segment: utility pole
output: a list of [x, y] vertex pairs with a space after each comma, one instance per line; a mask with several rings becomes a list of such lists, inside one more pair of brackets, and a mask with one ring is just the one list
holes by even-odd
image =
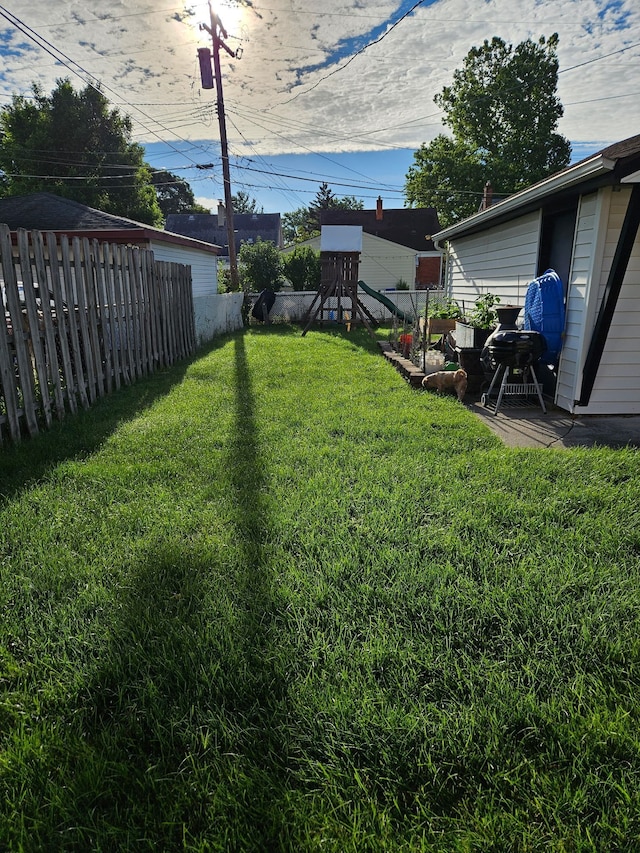
[[[235, 241], [233, 208], [230, 177], [228, 149], [220, 59], [220, 48], [223, 48], [233, 59], [240, 54], [232, 51], [223, 40], [229, 37], [218, 16], [214, 13], [211, 2], [209, 2], [210, 20], [210, 26], [201, 23], [201, 28], [206, 30], [211, 36], [213, 48], [213, 59], [217, 100], [216, 105], [220, 132], [221, 150], [229, 258], [231, 284], [233, 290], [239, 290], [239, 282]], [[211, 56], [207, 48], [198, 50], [203, 88], [213, 88], [213, 83], [211, 77]]]

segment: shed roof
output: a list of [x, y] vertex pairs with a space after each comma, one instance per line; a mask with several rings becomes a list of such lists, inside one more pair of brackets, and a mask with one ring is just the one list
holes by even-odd
[[640, 134], [608, 146], [568, 167], [512, 195], [490, 207], [434, 234], [434, 240], [439, 241], [476, 233], [539, 208], [551, 198], [594, 190], [601, 186], [619, 183], [640, 168]]
[[92, 208], [79, 202], [47, 192], [39, 192], [26, 195], [0, 198], [0, 222], [4, 223], [13, 231], [22, 228], [26, 229], [113, 239], [119, 243], [126, 238], [130, 241], [136, 239], [152, 240], [186, 245], [211, 253], [212, 246], [162, 229]]

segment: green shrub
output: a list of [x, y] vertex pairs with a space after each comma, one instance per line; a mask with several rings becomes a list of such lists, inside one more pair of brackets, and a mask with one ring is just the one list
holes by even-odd
[[477, 298], [474, 309], [465, 316], [465, 322], [472, 326], [482, 329], [489, 329], [496, 325], [497, 321], [497, 315], [494, 306], [500, 303], [500, 298], [491, 293], [486, 293]]
[[217, 273], [218, 293], [227, 293], [232, 290], [230, 269], [226, 267], [224, 263], [220, 261], [218, 264]]
[[309, 246], [299, 246], [291, 252], [282, 256], [284, 276], [291, 282], [294, 290], [316, 290], [320, 287], [321, 273], [320, 253]]
[[457, 302], [452, 299], [448, 298], [446, 299], [429, 302], [427, 309], [428, 316], [434, 319], [460, 319], [462, 316], [462, 312]]
[[259, 238], [255, 244], [243, 243], [239, 255], [239, 270], [243, 286], [248, 289], [257, 292], [267, 289], [279, 292], [283, 283], [283, 269], [282, 256], [273, 242], [263, 241]]

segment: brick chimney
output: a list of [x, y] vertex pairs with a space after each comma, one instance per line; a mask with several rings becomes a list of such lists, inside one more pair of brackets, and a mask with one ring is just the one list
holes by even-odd
[[217, 213], [218, 227], [223, 228], [226, 224], [226, 210], [225, 205], [219, 202], [218, 205]]
[[383, 221], [383, 199], [379, 196], [377, 200], [376, 215], [376, 221]]
[[485, 210], [492, 206], [493, 189], [491, 184], [488, 180], [484, 186], [482, 203], [480, 209], [481, 210]]

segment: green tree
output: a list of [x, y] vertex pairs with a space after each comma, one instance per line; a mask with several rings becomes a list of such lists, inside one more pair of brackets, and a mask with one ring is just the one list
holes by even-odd
[[569, 141], [555, 131], [564, 108], [556, 94], [558, 71], [557, 47], [558, 37], [556, 33], [548, 39], [542, 37], [536, 42], [528, 39], [513, 47], [497, 37], [470, 50], [461, 69], [455, 71], [452, 85], [444, 88], [434, 101], [444, 110], [443, 123], [452, 130], [453, 140], [442, 134], [417, 151], [406, 176], [405, 195], [410, 206], [435, 206], [441, 223], [444, 227], [478, 210], [485, 183], [489, 182], [498, 195], [511, 194], [568, 166], [571, 151]]
[[307, 207], [302, 207], [283, 215], [282, 221], [283, 231], [283, 237], [286, 243], [301, 242], [320, 233], [320, 211], [331, 209], [350, 210], [362, 210], [364, 206], [362, 201], [353, 196], [337, 197], [325, 181], [320, 186], [312, 203]]
[[264, 241], [259, 238], [254, 244], [245, 243], [241, 246], [239, 254], [239, 271], [243, 288], [258, 292], [267, 289], [278, 291], [283, 285], [283, 269], [282, 256], [275, 244], [269, 241]]
[[320, 231], [314, 231], [310, 224], [308, 207], [301, 207], [292, 211], [284, 213], [282, 217], [282, 225], [283, 239], [285, 244], [290, 244], [296, 242], [301, 242], [317, 235]]
[[284, 276], [291, 282], [294, 290], [316, 290], [320, 287], [321, 273], [320, 253], [309, 246], [298, 246], [291, 252], [282, 255]]
[[441, 133], [427, 146], [423, 144], [414, 155], [414, 164], [409, 170], [407, 177], [406, 193], [411, 206], [434, 207], [438, 213], [439, 222], [444, 227], [478, 210], [479, 202], [478, 193], [470, 188], [478, 186], [482, 189], [484, 172], [479, 157], [464, 144], [456, 141]]
[[142, 147], [131, 141], [131, 120], [116, 109], [110, 109], [107, 98], [91, 85], [77, 93], [67, 79], [58, 81], [50, 96], [46, 96], [38, 85], [32, 85], [33, 99], [14, 95], [11, 103], [0, 112], [0, 170], [4, 176], [0, 190], [5, 195], [18, 195], [46, 191], [69, 198], [112, 214], [124, 216], [147, 224], [162, 225], [162, 215], [148, 166], [144, 161]]
[[190, 185], [180, 177], [166, 170], [154, 170], [152, 174], [152, 182], [156, 192], [159, 206], [165, 219], [169, 214], [192, 213], [210, 214], [210, 209], [196, 203], [193, 191]]
[[243, 214], [263, 213], [264, 211], [263, 207], [258, 208], [258, 203], [256, 199], [249, 196], [245, 191], [238, 191], [238, 193], [231, 196], [234, 213]]

